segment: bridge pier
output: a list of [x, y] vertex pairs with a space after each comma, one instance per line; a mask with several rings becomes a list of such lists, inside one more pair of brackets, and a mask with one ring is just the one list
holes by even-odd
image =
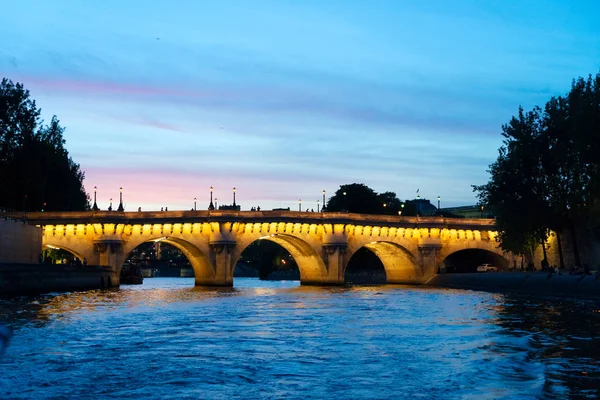
[[233, 272], [236, 265], [232, 265], [232, 250], [236, 243], [221, 243], [211, 244], [211, 254], [210, 258], [214, 267], [214, 276], [203, 276], [197, 275], [195, 279], [195, 286], [233, 286]]
[[109, 240], [94, 240], [94, 246], [95, 250], [98, 255], [98, 265], [107, 266], [111, 268], [109, 275], [110, 279], [110, 283], [109, 286], [114, 287], [118, 287], [120, 284], [120, 271], [125, 260], [125, 256], [123, 252], [123, 241], [121, 240], [107, 239]]
[[233, 274], [235, 266], [232, 253], [237, 243], [228, 230], [221, 223], [212, 229], [216, 229], [210, 234], [209, 243], [209, 251], [208, 262], [213, 265], [205, 265], [195, 270], [195, 286], [222, 286], [229, 287], [233, 286]]
[[301, 281], [302, 285], [344, 285], [344, 270], [346, 249], [346, 245], [342, 243], [337, 243], [335, 244], [327, 244], [323, 245], [323, 259], [324, 259], [328, 275], [322, 276], [317, 280], [313, 281]]
[[418, 247], [421, 254], [421, 267], [422, 275], [419, 283], [424, 283], [433, 277], [437, 273], [438, 255], [442, 247], [441, 240], [436, 238], [421, 239], [418, 245]]

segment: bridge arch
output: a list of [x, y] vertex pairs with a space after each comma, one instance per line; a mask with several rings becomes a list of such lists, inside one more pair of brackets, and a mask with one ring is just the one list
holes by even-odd
[[[211, 279], [215, 277], [215, 268], [205, 253], [196, 246], [188, 241], [180, 238], [169, 236], [164, 236], [162, 237], [144, 238], [145, 240], [130, 244], [124, 252], [125, 256], [123, 262], [130, 257], [131, 252], [143, 243], [154, 242], [158, 241], [169, 244], [179, 249], [183, 253], [190, 263], [194, 272], [194, 275], [197, 281], [200, 279], [205, 278]], [[123, 267], [123, 263], [117, 269], [118, 274], [120, 274]]]
[[440, 255], [438, 263], [438, 270], [442, 272], [476, 272], [477, 265], [486, 264], [490, 264], [504, 270], [510, 267], [510, 262], [506, 253], [503, 253], [501, 249], [495, 246], [491, 246], [484, 244], [478, 246], [458, 248], [454, 248], [443, 251]]
[[375, 241], [366, 244], [353, 251], [348, 258], [343, 271], [345, 273], [351, 259], [360, 248], [365, 248], [371, 251], [381, 262], [385, 270], [386, 278], [387, 283], [419, 283], [422, 276], [422, 272], [418, 265], [418, 261], [409, 250], [397, 243], [386, 241]]
[[82, 260], [86, 257], [83, 254], [67, 246], [50, 244], [45, 243], [42, 247], [43, 247], [43, 250], [52, 249], [63, 250], [68, 252], [80, 260], [84, 261]]
[[286, 234], [274, 234], [266, 236], [257, 237], [252, 240], [249, 240], [240, 245], [231, 267], [231, 273], [233, 276], [233, 271], [243, 252], [248, 246], [258, 240], [267, 240], [275, 243], [279, 245], [289, 252], [294, 259], [298, 267], [301, 283], [317, 283], [321, 282], [322, 278], [327, 276], [327, 268], [322, 258], [314, 249], [311, 245], [302, 239], [292, 235]]

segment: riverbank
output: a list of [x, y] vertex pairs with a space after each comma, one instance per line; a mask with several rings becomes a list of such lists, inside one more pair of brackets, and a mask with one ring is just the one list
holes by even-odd
[[600, 299], [600, 282], [595, 275], [559, 275], [536, 272], [525, 273], [521, 272], [501, 272], [499, 273], [484, 273], [438, 274], [426, 283], [429, 286], [504, 293], [513, 293], [537, 295], [566, 297], [586, 299]]
[[0, 297], [10, 297], [20, 295], [36, 294], [53, 292], [98, 289], [112, 286], [110, 275], [111, 271], [107, 267], [91, 266], [77, 268], [72, 266], [51, 264], [32, 264], [0, 263]]

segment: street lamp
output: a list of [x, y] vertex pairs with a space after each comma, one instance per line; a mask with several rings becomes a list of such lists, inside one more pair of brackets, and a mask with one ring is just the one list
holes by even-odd
[[440, 196], [437, 196], [438, 206], [438, 212], [440, 209], [440, 200], [441, 200]]
[[343, 193], [344, 199], [344, 209], [347, 213], [348, 211], [347, 206], [347, 202], [346, 198], [347, 192], [344, 191]]
[[484, 206], [481, 206], [481, 218], [484, 218]]
[[120, 203], [118, 209], [119, 212], [123, 212], [124, 211], [123, 202], [123, 189], [124, 188], [120, 187]]
[[235, 200], [236, 194], [236, 189], [237, 188], [233, 187], [233, 205], [235, 208], [236, 204], [236, 198]]
[[218, 198], [215, 197], [214, 201], [215, 199], [215, 209], [219, 210], [218, 209]]
[[319, 212], [319, 204], [320, 200], [318, 198], [317, 203], [317, 212]]
[[94, 196], [93, 211], [98, 211], [97, 201], [97, 188], [98, 187], [94, 186]]
[[215, 208], [213, 202], [213, 190], [214, 190], [212, 186], [210, 188], [210, 202], [208, 208], [208, 210], [214, 210]]
[[109, 200], [110, 202], [109, 206], [108, 211], [112, 211], [112, 203], [113, 199], [111, 198]]
[[197, 209], [196, 207], [197, 203], [197, 199], [198, 198], [194, 197], [194, 211], [198, 210]]
[[326, 203], [326, 191], [324, 188], [322, 191], [323, 201], [322, 205], [323, 204], [322, 210], [323, 212], [325, 211]]
[[301, 212], [301, 205], [302, 201], [300, 198], [298, 201], [299, 208], [299, 212]]

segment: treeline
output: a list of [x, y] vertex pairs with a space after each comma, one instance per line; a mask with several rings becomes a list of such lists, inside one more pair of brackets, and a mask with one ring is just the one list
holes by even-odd
[[82, 210], [89, 209], [89, 200], [83, 186], [84, 174], [79, 165], [73, 161], [66, 150], [63, 135], [64, 129], [55, 115], [47, 125], [41, 118], [41, 109], [37, 108], [35, 100], [31, 99], [29, 91], [20, 84], [4, 78], [0, 85], [0, 209], [28, 211], [51, 211]]
[[[570, 91], [564, 96], [552, 97], [543, 107], [536, 107], [526, 112], [521, 108], [502, 129], [504, 140], [497, 159], [489, 168], [490, 179], [487, 184], [473, 187], [481, 203], [491, 209], [496, 217], [501, 248], [523, 255], [529, 255], [541, 244], [546, 242], [550, 230], [557, 232], [561, 267], [565, 266], [559, 237], [569, 230], [575, 265], [581, 266], [576, 230], [585, 229], [597, 232], [600, 224], [600, 74], [573, 80]], [[546, 256], [544, 247], [544, 261]]]

